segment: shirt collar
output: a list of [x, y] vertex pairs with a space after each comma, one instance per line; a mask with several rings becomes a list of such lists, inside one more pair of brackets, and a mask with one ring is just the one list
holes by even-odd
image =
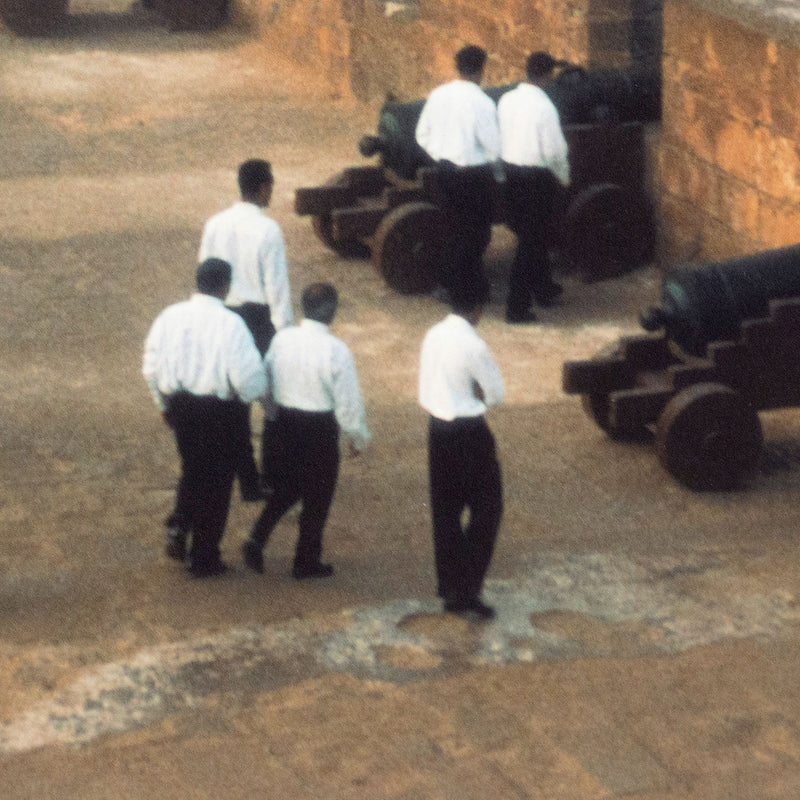
[[192, 302], [219, 305], [224, 305], [223, 300], [217, 297], [200, 292], [195, 292], [191, 297]]
[[452, 312], [447, 315], [446, 320], [450, 322], [450, 324], [459, 325], [466, 328], [470, 330], [475, 329], [471, 322], [464, 317], [458, 314]]
[[324, 331], [328, 331], [328, 325], [319, 321], [313, 320], [314, 319], [303, 318], [300, 323], [300, 327], [308, 328], [312, 330]]
[[261, 207], [255, 203], [251, 201], [245, 200], [239, 200], [236, 205], [240, 208], [247, 209], [251, 211], [255, 211], [259, 213], [263, 213]]

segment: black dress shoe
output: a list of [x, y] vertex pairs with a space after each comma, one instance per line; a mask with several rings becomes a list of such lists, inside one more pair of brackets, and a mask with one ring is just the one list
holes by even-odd
[[495, 610], [491, 607], [485, 604], [477, 597], [470, 601], [468, 610], [481, 618], [486, 620], [493, 619], [496, 615]]
[[495, 615], [494, 609], [489, 606], [484, 604], [480, 599], [476, 597], [477, 598], [450, 600], [444, 602], [444, 611], [465, 617], [476, 616], [484, 620], [494, 619]]
[[247, 539], [242, 546], [242, 553], [245, 565], [259, 574], [264, 574], [264, 567], [263, 554], [261, 549], [253, 540]]
[[170, 558], [182, 562], [185, 560], [187, 551], [186, 545], [188, 532], [178, 527], [171, 527], [167, 529], [165, 549], [165, 553]]
[[537, 321], [537, 315], [531, 310], [524, 311], [518, 312], [507, 311], [505, 318], [506, 323], [511, 324], [529, 324]]
[[187, 570], [192, 577], [197, 578], [203, 578], [219, 576], [227, 573], [227, 566], [221, 561], [215, 561], [217, 562], [195, 564], [195, 563], [190, 564]]
[[464, 613], [468, 610], [469, 606], [468, 602], [464, 600], [446, 600], [444, 603], [444, 610], [449, 613], [460, 614]]
[[310, 578], [325, 578], [334, 575], [334, 569], [333, 565], [319, 562], [318, 563], [305, 566], [301, 566], [295, 565], [292, 571], [292, 575], [294, 579], [298, 580]]

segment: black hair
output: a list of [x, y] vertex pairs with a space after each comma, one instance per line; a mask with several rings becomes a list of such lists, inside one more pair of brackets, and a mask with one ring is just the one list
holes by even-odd
[[318, 282], [306, 286], [303, 292], [301, 301], [304, 315], [307, 319], [310, 319], [328, 324], [333, 320], [338, 306], [338, 294], [333, 284]]
[[250, 198], [256, 195], [263, 184], [268, 183], [273, 184], [273, 176], [270, 162], [260, 159], [251, 159], [244, 162], [239, 166], [238, 173], [238, 182], [241, 196], [244, 198]]
[[196, 273], [196, 286], [200, 293], [215, 295], [230, 284], [232, 272], [231, 265], [227, 262], [218, 258], [208, 258], [199, 264]]
[[526, 63], [526, 72], [528, 79], [532, 81], [546, 77], [552, 73], [555, 68], [559, 63], [548, 53], [541, 51], [530, 53]]
[[473, 283], [460, 287], [451, 293], [450, 305], [454, 313], [461, 315], [470, 314], [488, 301], [490, 294], [490, 287], [488, 282], [484, 279], [480, 279]]
[[476, 45], [467, 45], [459, 50], [456, 54], [455, 59], [455, 65], [460, 75], [465, 76], [472, 76], [482, 72], [487, 59], [487, 52], [482, 48]]

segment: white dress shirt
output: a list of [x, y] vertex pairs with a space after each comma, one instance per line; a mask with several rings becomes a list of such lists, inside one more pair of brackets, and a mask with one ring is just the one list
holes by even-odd
[[226, 308], [219, 298], [197, 292], [189, 300], [169, 306], [155, 320], [146, 339], [143, 362], [143, 374], [159, 409], [165, 410], [165, 398], [179, 391], [186, 391], [199, 396], [215, 396], [223, 400], [238, 398], [247, 403], [264, 397], [267, 385], [262, 362], [252, 337], [241, 317]]
[[[345, 343], [330, 333], [327, 324], [304, 318], [299, 325], [282, 329], [275, 335], [264, 358], [268, 381], [268, 394], [272, 402], [282, 407], [312, 412], [333, 411], [339, 425], [357, 450], [363, 449], [372, 437], [366, 425], [364, 408], [353, 358]], [[267, 405], [267, 417], [273, 417], [275, 409]]]
[[[505, 397], [505, 388], [501, 374], [486, 344], [478, 335], [471, 323], [460, 315], [449, 314], [446, 318], [428, 331], [422, 344], [419, 379], [419, 401], [421, 406], [433, 416], [442, 420], [451, 421], [457, 418], [482, 416], [489, 407], [499, 404]], [[484, 396], [483, 401], [475, 395], [474, 382], [479, 385]]]
[[476, 166], [497, 161], [499, 157], [500, 142], [496, 104], [478, 85], [471, 81], [457, 79], [434, 89], [426, 101], [417, 124], [415, 136], [418, 143], [435, 161], [448, 160], [459, 166]]
[[211, 256], [228, 261], [232, 268], [232, 281], [226, 304], [234, 307], [250, 301], [269, 305], [272, 323], [278, 330], [291, 324], [293, 319], [285, 248], [281, 230], [277, 222], [265, 215], [260, 207], [253, 203], [241, 201], [209, 218], [204, 227], [199, 254], [200, 263]]
[[550, 169], [564, 186], [568, 186], [570, 178], [567, 143], [563, 134], [557, 109], [544, 90], [530, 83], [521, 83], [518, 87], [503, 94], [498, 101], [498, 115], [501, 138], [501, 157], [504, 162], [521, 166], [538, 166]]

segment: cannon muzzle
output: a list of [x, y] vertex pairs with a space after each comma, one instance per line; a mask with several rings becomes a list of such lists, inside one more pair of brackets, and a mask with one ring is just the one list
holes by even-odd
[[677, 266], [664, 274], [659, 305], [649, 308], [640, 315], [640, 324], [647, 331], [664, 330], [667, 336], [689, 354], [703, 356], [710, 341], [737, 339], [743, 320], [767, 317], [771, 300], [800, 297], [800, 244], [699, 266]]

